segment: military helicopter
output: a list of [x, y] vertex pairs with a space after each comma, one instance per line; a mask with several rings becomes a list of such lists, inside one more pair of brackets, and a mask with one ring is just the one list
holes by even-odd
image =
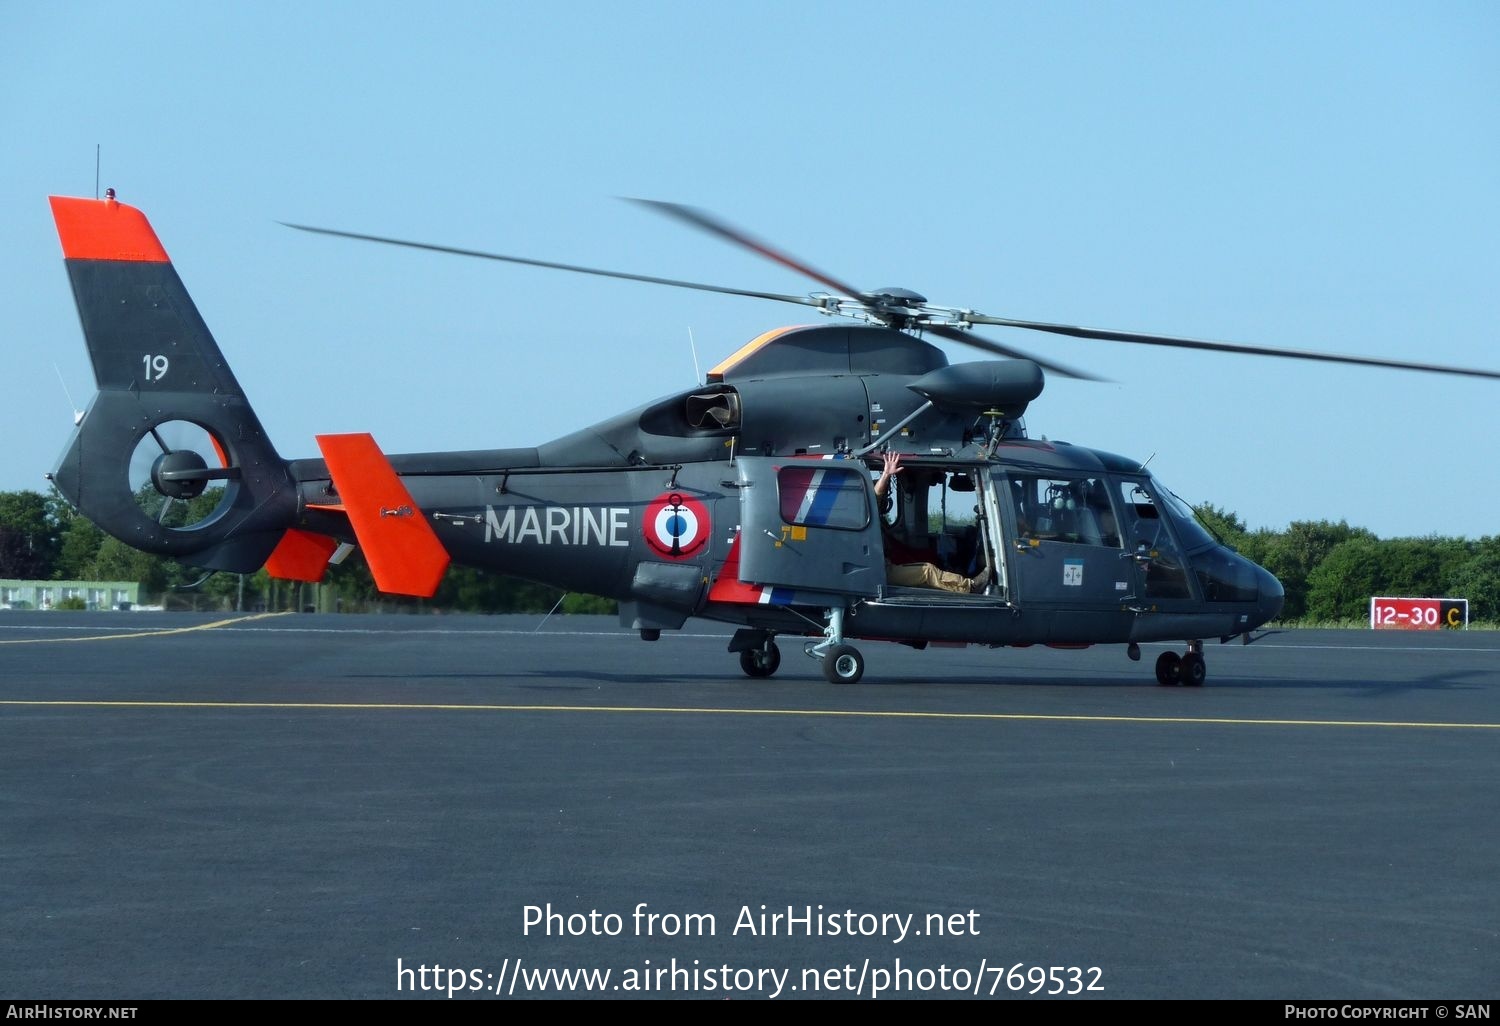
[[[1272, 574], [1223, 545], [1139, 460], [1026, 435], [1023, 416], [1050, 374], [1089, 379], [1086, 373], [977, 336], [975, 324], [1097, 339], [1495, 378], [1498, 372], [1016, 320], [932, 304], [912, 290], [854, 288], [697, 209], [652, 200], [639, 203], [800, 272], [830, 291], [801, 296], [745, 290], [299, 225], [289, 227], [351, 239], [801, 305], [843, 321], [771, 330], [749, 342], [708, 372], [706, 381], [535, 447], [386, 455], [368, 433], [318, 436], [321, 458], [284, 459], [277, 453], [147, 219], [108, 191], [104, 199], [54, 197], [50, 200], [98, 388], [50, 479], [85, 517], [128, 545], [206, 569], [316, 582], [355, 545], [362, 551], [380, 591], [431, 597], [451, 562], [618, 600], [622, 621], [649, 642], [697, 617], [739, 626], [727, 646], [750, 678], [769, 678], [781, 664], [778, 636], [797, 637], [831, 683], [855, 684], [866, 670], [859, 641], [1071, 648], [1117, 644], [1138, 661], [1142, 642], [1182, 642], [1159, 656], [1154, 672], [1161, 685], [1203, 685], [1205, 639], [1250, 641], [1281, 609], [1284, 589]], [[962, 343], [997, 358], [953, 364], [923, 334]], [[208, 512], [189, 523], [165, 514], [213, 488], [222, 494]], [[168, 442], [171, 426], [195, 429], [192, 445]], [[142, 492], [161, 496], [160, 509], [142, 508]], [[146, 487], [129, 469], [144, 462]]]

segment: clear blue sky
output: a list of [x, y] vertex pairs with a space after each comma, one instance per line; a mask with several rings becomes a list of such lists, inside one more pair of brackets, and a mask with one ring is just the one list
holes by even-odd
[[[0, 490], [39, 488], [57, 458], [92, 383], [46, 195], [95, 195], [95, 145], [102, 147], [102, 186], [146, 212], [283, 456], [316, 455], [316, 433], [369, 430], [388, 452], [534, 445], [694, 382], [690, 331], [705, 368], [764, 329], [813, 317], [802, 308], [398, 250], [295, 233], [276, 222], [298, 222], [744, 288], [802, 294], [816, 284], [617, 198], [643, 196], [702, 206], [859, 287], [907, 286], [940, 303], [1010, 317], [1500, 369], [1500, 6], [1492, 2], [1386, 3], [551, 3], [52, 3], [0, 0], [0, 280], [4, 281], [7, 441], [0, 455]], [[1032, 432], [1143, 459], [1182, 497], [1235, 510], [1254, 528], [1303, 519], [1347, 520], [1384, 536], [1500, 534], [1500, 383], [989, 331], [991, 338], [1097, 372], [1109, 385], [1053, 379], [1027, 418]], [[984, 355], [944, 343], [954, 362]]]

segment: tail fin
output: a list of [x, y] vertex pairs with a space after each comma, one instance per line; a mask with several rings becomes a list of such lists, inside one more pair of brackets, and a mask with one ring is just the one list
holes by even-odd
[[[296, 487], [143, 213], [111, 198], [101, 200], [54, 197], [50, 200], [98, 389], [51, 479], [60, 491], [87, 518], [128, 545], [202, 567], [236, 572], [253, 572], [265, 562], [296, 515]], [[168, 502], [196, 498], [215, 482], [224, 482], [222, 497], [212, 511], [190, 526], [170, 526], [166, 516], [152, 516], [139, 502], [143, 484], [131, 481], [131, 462], [146, 439], [159, 448], [148, 476], [151, 488]], [[170, 448], [158, 429], [175, 421], [195, 425], [208, 435], [207, 451]]]

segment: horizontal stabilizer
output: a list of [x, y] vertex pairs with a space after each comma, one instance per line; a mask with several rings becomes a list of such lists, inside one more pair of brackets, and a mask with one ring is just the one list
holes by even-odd
[[317, 440], [331, 477], [378, 588], [385, 593], [432, 597], [450, 562], [448, 554], [371, 434], [318, 435]]

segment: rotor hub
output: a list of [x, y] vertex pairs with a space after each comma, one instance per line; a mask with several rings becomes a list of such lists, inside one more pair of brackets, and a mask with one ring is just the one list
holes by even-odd
[[169, 498], [185, 500], [196, 498], [203, 493], [208, 482], [204, 476], [178, 476], [185, 473], [192, 474], [207, 470], [207, 464], [203, 457], [191, 450], [181, 449], [163, 453], [154, 460], [151, 471], [151, 481], [156, 490]]

